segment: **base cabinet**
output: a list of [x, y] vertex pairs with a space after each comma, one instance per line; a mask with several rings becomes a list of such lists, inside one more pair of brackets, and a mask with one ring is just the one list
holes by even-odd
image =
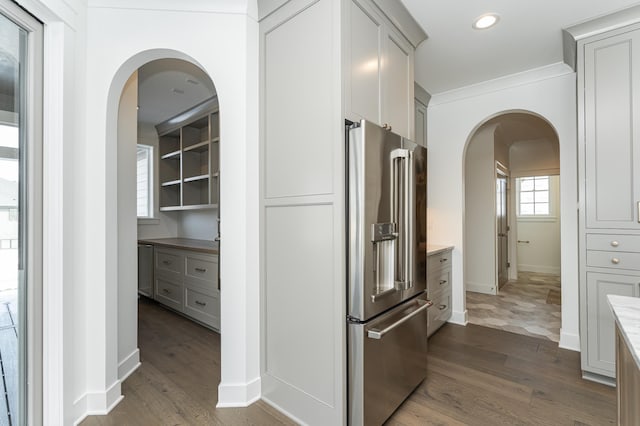
[[429, 337], [450, 319], [452, 311], [451, 306], [451, 278], [452, 248], [427, 255], [427, 291], [428, 297], [433, 303], [428, 312], [427, 333]]
[[640, 395], [640, 369], [633, 356], [630, 349], [617, 326], [616, 327], [616, 337], [617, 383], [617, 424], [623, 426], [640, 424], [640, 403], [638, 403], [638, 395]]
[[218, 331], [220, 327], [220, 298], [218, 286], [218, 255], [190, 251], [155, 247], [155, 284], [154, 299], [164, 305], [204, 324]]

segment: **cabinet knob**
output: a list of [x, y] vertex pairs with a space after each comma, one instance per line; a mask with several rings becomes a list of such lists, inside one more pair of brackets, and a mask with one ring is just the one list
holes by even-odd
[[204, 306], [203, 307], [207, 305], [205, 304], [207, 303], [203, 302], [196, 300], [195, 303], [200, 306]]
[[171, 294], [171, 291], [165, 288], [164, 287], [163, 292], [166, 294]]
[[166, 260], [165, 259], [162, 263], [166, 265], [170, 265], [171, 263], [170, 261]]
[[443, 258], [439, 260], [440, 263], [447, 262], [448, 260], [447, 258]]
[[206, 270], [205, 268], [201, 268], [197, 267], [196, 266], [195, 271], [203, 273], [207, 271]]
[[387, 123], [384, 123], [382, 127], [383, 127], [383, 129], [390, 131], [392, 130], [392, 126]]
[[441, 310], [443, 310], [447, 308], [447, 305], [439, 305], [438, 309]]
[[439, 284], [442, 285], [447, 283], [447, 281], [445, 280], [440, 280]]
[[619, 246], [619, 242], [615, 240], [611, 241], [610, 245], [613, 247], [617, 247]]
[[617, 265], [618, 263], [619, 265], [620, 261], [618, 258], [612, 258], [611, 261], [612, 263]]

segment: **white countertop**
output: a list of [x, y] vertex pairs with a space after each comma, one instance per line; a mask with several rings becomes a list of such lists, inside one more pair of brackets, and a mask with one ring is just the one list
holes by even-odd
[[427, 255], [429, 256], [437, 254], [448, 250], [453, 249], [454, 246], [450, 245], [434, 245], [430, 244], [426, 246], [427, 250]]
[[640, 298], [614, 295], [608, 295], [608, 301], [620, 330], [621, 334], [625, 340], [628, 347], [635, 360], [638, 367], [640, 370]]

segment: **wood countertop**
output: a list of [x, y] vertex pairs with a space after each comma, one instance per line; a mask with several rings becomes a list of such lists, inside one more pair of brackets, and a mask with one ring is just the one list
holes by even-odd
[[138, 244], [150, 244], [156, 246], [168, 247], [171, 248], [188, 250], [211, 254], [219, 254], [219, 246], [218, 242], [208, 240], [204, 240], [185, 238], [161, 238], [157, 239], [144, 239], [138, 240]]
[[615, 295], [608, 295], [608, 301], [620, 330], [620, 333], [623, 337], [629, 350], [636, 362], [638, 369], [640, 369], [640, 298]]

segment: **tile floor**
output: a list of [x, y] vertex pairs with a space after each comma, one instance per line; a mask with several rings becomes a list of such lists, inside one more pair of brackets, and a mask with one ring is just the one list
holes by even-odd
[[561, 320], [560, 301], [560, 277], [556, 275], [544, 274], [529, 272], [520, 272], [518, 280], [506, 283], [500, 290], [499, 295], [489, 295], [467, 291], [467, 306], [469, 322], [474, 324], [530, 336], [545, 338], [555, 342], [559, 341], [560, 324]]

